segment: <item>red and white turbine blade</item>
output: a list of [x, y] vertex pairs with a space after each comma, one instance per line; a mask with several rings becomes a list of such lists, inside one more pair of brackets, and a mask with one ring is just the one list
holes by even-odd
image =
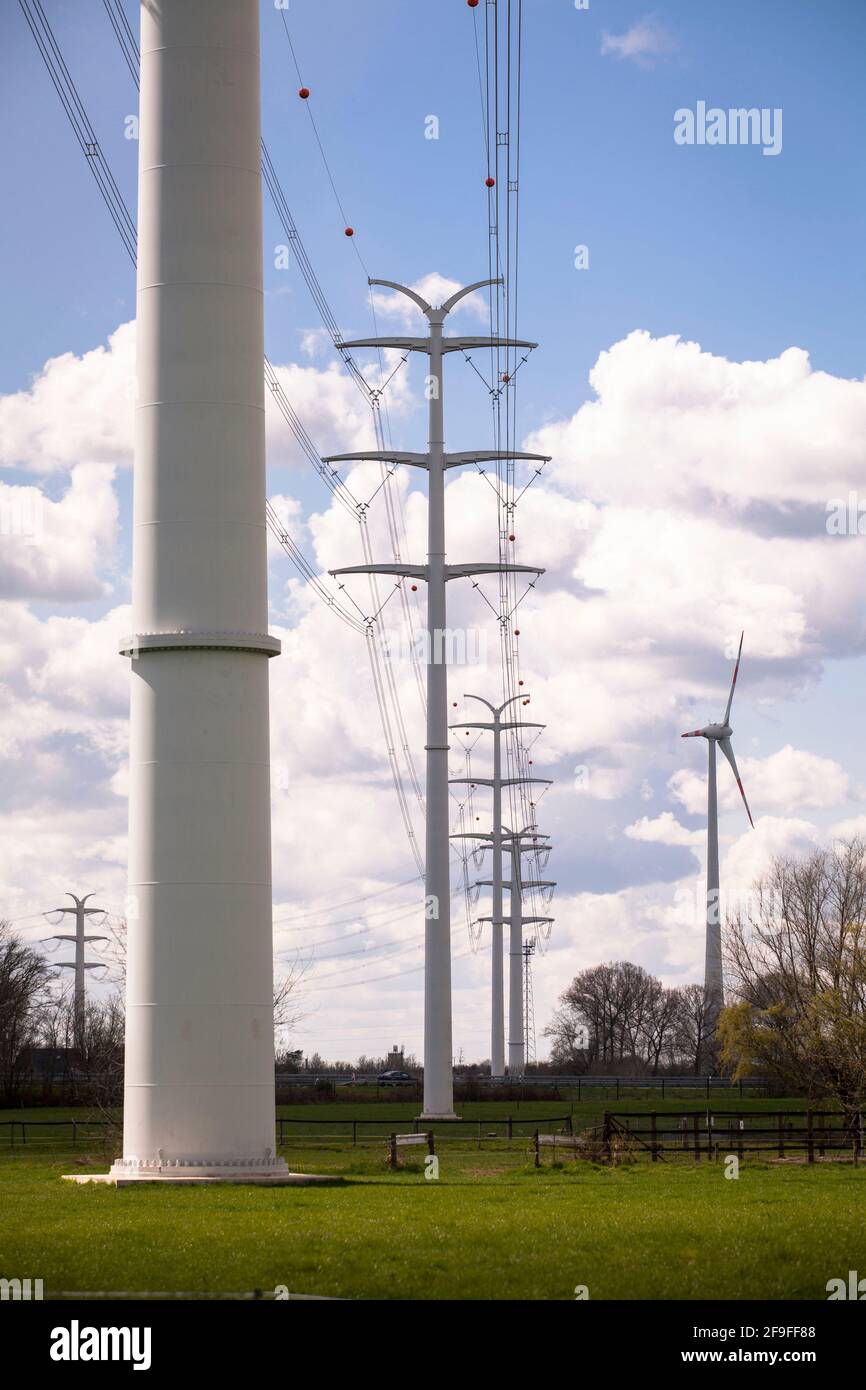
[[683, 738], [690, 737], [698, 737], [703, 735], [701, 730], [697, 730], [684, 733], [680, 736]]
[[754, 823], [737, 766], [730, 739], [727, 738], [719, 740], [719, 747], [731, 766], [746, 809], [750, 824], [754, 829]]
[[724, 717], [722, 723], [727, 725], [729, 721], [733, 697], [739, 670], [741, 653], [743, 644], [744, 632], [741, 632], [741, 635], [736, 663]]

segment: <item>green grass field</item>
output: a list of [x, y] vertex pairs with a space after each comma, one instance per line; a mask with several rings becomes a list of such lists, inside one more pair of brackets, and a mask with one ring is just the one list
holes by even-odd
[[[725, 1180], [723, 1163], [641, 1163], [611, 1169], [572, 1159], [534, 1171], [527, 1136], [478, 1142], [477, 1133], [439, 1143], [440, 1179], [426, 1181], [419, 1153], [396, 1174], [386, 1169], [383, 1137], [357, 1146], [300, 1125], [285, 1155], [293, 1169], [343, 1175], [343, 1186], [320, 1189], [81, 1187], [59, 1181], [63, 1171], [105, 1171], [110, 1156], [85, 1142], [76, 1150], [18, 1146], [0, 1152], [0, 1276], [43, 1278], [46, 1291], [241, 1292], [287, 1285], [291, 1292], [353, 1298], [571, 1299], [576, 1285], [586, 1284], [592, 1299], [822, 1299], [828, 1279], [866, 1268], [866, 1168], [831, 1162], [814, 1165], [744, 1161], [738, 1180]], [[292, 1106], [293, 1118], [350, 1120], [345, 1106]], [[542, 1102], [521, 1104], [519, 1117], [528, 1128], [563, 1109]], [[413, 1107], [382, 1105], [382, 1130], [407, 1127]], [[488, 1134], [503, 1107], [480, 1104], [462, 1108]], [[594, 1122], [602, 1108], [590, 1103], [575, 1109], [575, 1128]], [[5, 1112], [3, 1118], [49, 1117], [44, 1112]], [[776, 1108], [764, 1100], [750, 1108]]]

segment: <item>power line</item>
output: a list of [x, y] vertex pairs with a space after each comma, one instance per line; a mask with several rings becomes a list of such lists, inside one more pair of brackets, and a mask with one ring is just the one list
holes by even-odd
[[134, 222], [101, 148], [55, 37], [42, 8], [40, 0], [19, 0], [19, 4], [32, 34], [47, 71], [106, 206], [132, 263], [136, 264], [136, 234]]
[[[132, 262], [136, 264], [136, 229], [98, 144], [57, 43], [37, 0], [33, 15], [28, 8], [29, 0], [18, 0], [78, 139], [84, 150]], [[334, 495], [356, 515], [364, 534], [365, 511], [340, 480], [322, 469], [322, 460], [283, 391], [275, 372], [266, 358], [264, 371], [273, 395], [305, 453]], [[263, 175], [277, 206], [310, 289], [335, 343], [338, 329], [294, 224], [266, 147], [262, 141]], [[313, 570], [271, 508], [266, 517], [268, 527], [308, 584], [331, 611], [359, 633], [364, 630], [330, 593], [322, 579]], [[422, 864], [398, 768], [396, 774], [401, 813], [415, 862], [421, 870]], [[128, 66], [133, 58], [132, 72], [137, 88], [139, 84], [137, 44], [124, 42], [127, 32], [117, 19], [112, 25]], [[350, 353], [343, 360], [370, 402], [377, 431], [381, 429], [377, 393], [368, 388]], [[399, 723], [403, 723], [394, 679], [377, 687], [377, 699], [393, 699]], [[389, 656], [385, 645], [382, 652], [387, 667]], [[404, 743], [412, 774], [411, 753]]]
[[324, 912], [336, 911], [346, 907], [376, 899], [394, 891], [398, 888], [404, 887], [423, 880], [420, 874], [371, 893], [337, 903], [328, 908], [312, 910], [307, 913], [296, 914], [286, 918], [274, 919], [274, 923], [301, 920], [309, 916], [317, 916]]

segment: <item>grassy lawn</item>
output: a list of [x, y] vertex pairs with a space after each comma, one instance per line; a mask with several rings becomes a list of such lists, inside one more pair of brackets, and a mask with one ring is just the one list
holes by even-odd
[[[723, 1163], [639, 1164], [611, 1169], [575, 1161], [534, 1171], [525, 1142], [463, 1140], [440, 1143], [440, 1180], [426, 1182], [420, 1159], [395, 1174], [385, 1169], [383, 1142], [356, 1147], [314, 1135], [296, 1138], [285, 1156], [296, 1170], [344, 1174], [344, 1186], [320, 1189], [78, 1187], [58, 1181], [63, 1171], [105, 1170], [108, 1160], [84, 1145], [75, 1158], [18, 1148], [0, 1155], [0, 1275], [42, 1277], [47, 1291], [244, 1291], [286, 1284], [292, 1292], [358, 1298], [571, 1299], [576, 1284], [587, 1284], [592, 1299], [743, 1298], [822, 1299], [828, 1278], [866, 1269], [866, 1167], [743, 1162], [738, 1180], [725, 1180]], [[403, 1126], [412, 1115], [386, 1103], [383, 1128]], [[500, 1107], [479, 1105], [485, 1133]], [[591, 1106], [575, 1119], [575, 1127], [596, 1120]], [[292, 1107], [324, 1118], [321, 1106]], [[562, 1108], [538, 1103], [547, 1117]]]

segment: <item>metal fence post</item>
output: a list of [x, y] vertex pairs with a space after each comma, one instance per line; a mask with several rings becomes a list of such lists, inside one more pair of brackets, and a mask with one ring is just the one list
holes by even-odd
[[540, 1168], [540, 1156], [539, 1131], [536, 1129], [534, 1133], [534, 1168]]
[[807, 1136], [808, 1164], [814, 1164], [814, 1146], [813, 1123], [813, 1112], [811, 1106], [807, 1111]]

